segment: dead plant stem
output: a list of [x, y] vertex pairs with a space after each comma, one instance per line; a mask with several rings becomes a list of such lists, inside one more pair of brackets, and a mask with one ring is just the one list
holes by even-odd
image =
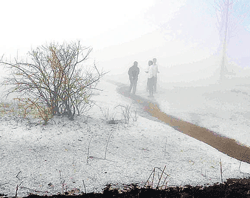
[[84, 181], [85, 180], [82, 180], [84, 189], [85, 191], [85, 195], [86, 193], [86, 187]]
[[108, 139], [105, 150], [105, 155], [104, 159], [106, 160], [106, 156], [108, 145], [112, 134], [112, 130], [109, 135]]
[[167, 165], [165, 165], [160, 177], [156, 188], [158, 188], [160, 182], [163, 174], [165, 170], [166, 166]]
[[93, 138], [93, 136], [91, 136], [88, 146], [87, 159], [87, 163], [88, 165], [89, 153], [90, 144]]
[[154, 169], [153, 169], [150, 175], [145, 184], [145, 187], [147, 183], [148, 183], [150, 178], [154, 171]]
[[223, 179], [222, 174], [223, 173], [222, 170], [222, 163], [220, 158], [220, 173], [221, 179], [221, 183], [223, 183]]
[[152, 182], [152, 187], [153, 189], [153, 185], [155, 173], [155, 167], [153, 171], [154, 172]]

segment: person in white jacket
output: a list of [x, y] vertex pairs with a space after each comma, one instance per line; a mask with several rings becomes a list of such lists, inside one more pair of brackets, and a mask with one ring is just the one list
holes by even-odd
[[148, 64], [148, 68], [146, 72], [147, 74], [148, 72], [148, 78], [147, 85], [149, 92], [149, 97], [153, 97], [153, 93], [154, 79], [153, 71], [153, 67], [152, 64], [153, 66], [153, 61], [149, 61]]
[[153, 58], [153, 66], [152, 64], [153, 68], [153, 72], [154, 80], [153, 87], [153, 91], [156, 92], [157, 80], [157, 74], [159, 73], [158, 66], [156, 62], [157, 62], [157, 59], [155, 58]]

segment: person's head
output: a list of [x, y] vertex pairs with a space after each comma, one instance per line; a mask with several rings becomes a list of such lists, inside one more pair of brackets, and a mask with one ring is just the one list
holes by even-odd
[[153, 58], [153, 63], [156, 64], [157, 60], [156, 58]]
[[134, 61], [134, 66], [138, 66], [138, 62], [136, 61]]
[[153, 61], [149, 60], [151, 61], [148, 61], [148, 64], [149, 66], [153, 64]]

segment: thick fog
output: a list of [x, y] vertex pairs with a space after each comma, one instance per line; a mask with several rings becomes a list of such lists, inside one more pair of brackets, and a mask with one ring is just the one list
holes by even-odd
[[[4, 8], [0, 15], [3, 20], [0, 41], [0, 55], [4, 54], [5, 60], [12, 60], [16, 57], [26, 59], [26, 54], [32, 48], [52, 42], [69, 42], [79, 40], [85, 45], [93, 48], [89, 61], [96, 62], [97, 66], [105, 71], [109, 71], [107, 78], [126, 82], [128, 68], [137, 60], [141, 70], [140, 79], [145, 80], [145, 70], [150, 59], [157, 58], [160, 72], [159, 77], [162, 82], [195, 82], [202, 79], [213, 82], [219, 78], [221, 59], [221, 46], [215, 9], [212, 1], [198, 0], [140, 0], [134, 1], [130, 0], [122, 1], [109, 0], [81, 1], [42, 1], [38, 2], [26, 0], [24, 1], [9, 1], [1, 2], [1, 7]], [[227, 68], [230, 74], [230, 78], [246, 76], [249, 74], [250, 62], [250, 39], [249, 17], [245, 16], [239, 23], [227, 47]], [[236, 9], [234, 17], [241, 16], [240, 9]], [[2, 77], [6, 72], [2, 70]], [[242, 10], [242, 15], [246, 12]]]

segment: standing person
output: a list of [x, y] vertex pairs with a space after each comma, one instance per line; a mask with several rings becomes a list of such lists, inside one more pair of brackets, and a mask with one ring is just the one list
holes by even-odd
[[138, 66], [138, 62], [136, 61], [135, 60], [133, 66], [129, 68], [128, 73], [130, 82], [129, 93], [130, 93], [133, 87], [133, 92], [131, 93], [135, 94], [137, 85], [138, 77], [138, 76], [140, 72], [140, 70]]
[[153, 91], [154, 79], [153, 72], [153, 68], [152, 64], [153, 66], [153, 61], [150, 60], [148, 63], [148, 70], [145, 72], [148, 73], [148, 78], [147, 85], [149, 92], [149, 96], [147, 97], [153, 97]]
[[153, 87], [153, 91], [156, 92], [157, 80], [157, 74], [159, 73], [158, 68], [158, 66], [156, 62], [157, 62], [157, 59], [155, 58], [153, 58], [153, 72], [154, 80]]

